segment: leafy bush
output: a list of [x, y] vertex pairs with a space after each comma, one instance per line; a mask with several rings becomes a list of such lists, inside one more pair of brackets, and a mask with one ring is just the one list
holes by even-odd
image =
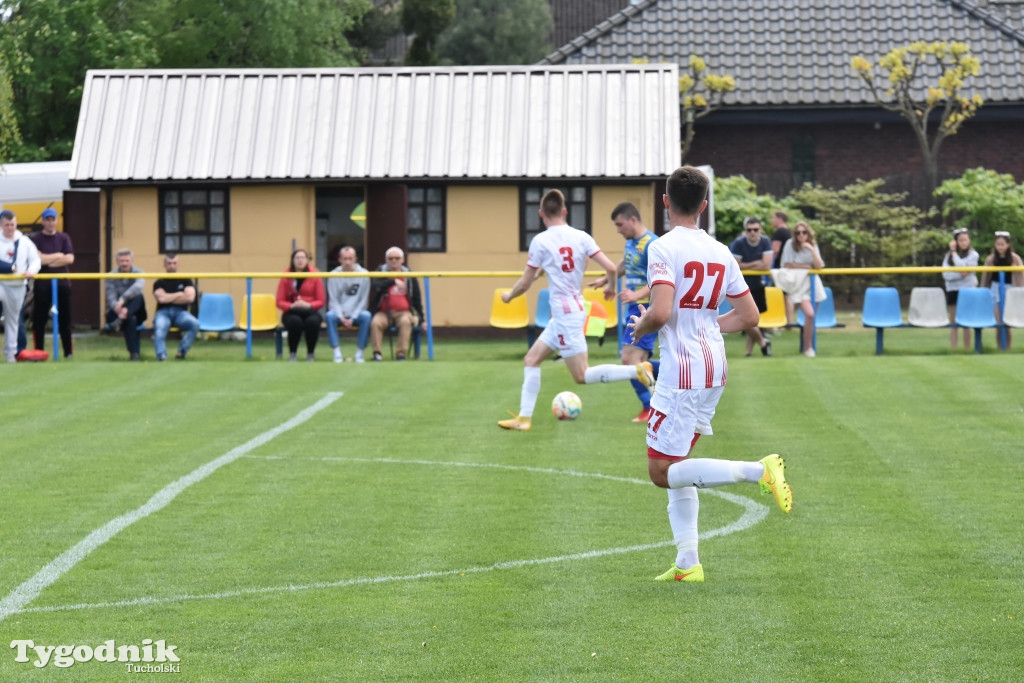
[[968, 170], [958, 179], [945, 180], [935, 191], [936, 196], [947, 196], [942, 205], [942, 215], [950, 221], [949, 225], [965, 225], [980, 232], [980, 239], [974, 240], [976, 249], [989, 248], [994, 240], [993, 232], [998, 231], [1010, 231], [1015, 245], [1024, 242], [1024, 184], [1017, 184], [1011, 174], [1000, 174], [988, 169], [976, 168]]
[[770, 220], [771, 212], [780, 208], [789, 212], [791, 202], [781, 201], [769, 194], [758, 194], [755, 184], [742, 175], [716, 178], [714, 189], [716, 238], [727, 245], [742, 233], [743, 221], [749, 216], [754, 216], [760, 219], [764, 228], [763, 233], [770, 238], [772, 230]]

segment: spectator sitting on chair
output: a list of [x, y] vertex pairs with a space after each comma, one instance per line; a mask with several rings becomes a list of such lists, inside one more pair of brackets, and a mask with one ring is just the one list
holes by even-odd
[[[279, 282], [276, 297], [277, 306], [283, 312], [282, 323], [288, 332], [289, 361], [296, 361], [300, 337], [305, 336], [307, 352], [306, 361], [314, 361], [314, 353], [318, 338], [322, 319], [319, 311], [326, 304], [326, 295], [322, 278], [292, 278], [284, 277]], [[304, 249], [297, 249], [292, 254], [288, 272], [317, 273], [316, 267], [311, 266], [308, 252]]]
[[[369, 336], [371, 316], [367, 308], [370, 289], [370, 277], [354, 277], [352, 278], [330, 278], [327, 283], [328, 305], [326, 320], [329, 342], [334, 354], [334, 362], [339, 363], [343, 361], [338, 332], [339, 324], [350, 330], [355, 325], [358, 329], [357, 348], [354, 359], [358, 364], [364, 362], [364, 351]], [[339, 266], [331, 272], [367, 272], [357, 261], [357, 255], [354, 247], [346, 246], [339, 251]]]
[[19, 274], [25, 277], [0, 281], [0, 300], [4, 313], [4, 356], [7, 363], [14, 363], [17, 359], [19, 322], [26, 293], [26, 277], [30, 278], [37, 274], [41, 266], [38, 250], [33, 242], [19, 231], [15, 214], [9, 210], [0, 211], [0, 274]]
[[[166, 352], [166, 340], [169, 329], [173, 326], [178, 327], [182, 334], [182, 338], [175, 359], [184, 360], [196, 338], [199, 328], [199, 321], [187, 310], [196, 298], [196, 291], [193, 281], [187, 278], [160, 278], [153, 284], [153, 293], [158, 305], [154, 317], [154, 334], [153, 339], [157, 361], [165, 361], [167, 357]], [[169, 274], [177, 274], [179, 262], [176, 254], [169, 253], [164, 256], [165, 271]]]
[[[421, 331], [425, 331], [425, 321], [419, 285], [415, 278], [396, 277], [392, 278], [373, 278], [372, 283], [372, 302], [370, 308], [373, 313], [370, 330], [374, 361], [382, 360], [381, 347], [384, 332], [394, 325], [397, 329], [397, 343], [396, 360], [405, 360], [409, 348], [413, 327], [419, 327]], [[404, 264], [404, 251], [398, 247], [390, 247], [386, 253], [386, 263], [380, 267], [378, 271], [399, 273], [410, 271]]]
[[[43, 231], [33, 233], [30, 238], [38, 249], [42, 266], [40, 273], [65, 273], [69, 271], [68, 267], [74, 263], [74, 254], [71, 240], [67, 233], [57, 231], [58, 213], [52, 208], [46, 208], [42, 214]], [[52, 280], [35, 280], [33, 289], [34, 303], [32, 319], [34, 348], [41, 351], [44, 347], [46, 325], [52, 308], [53, 284]], [[68, 279], [59, 279], [57, 283], [57, 298], [58, 318], [54, 323], [59, 332], [64, 358], [69, 360], [73, 354], [70, 319], [70, 308], [71, 288]]]
[[[140, 337], [138, 328], [148, 317], [143, 296], [144, 279], [132, 277], [105, 280], [105, 291], [107, 307], [106, 320], [108, 329], [113, 332], [122, 331], [131, 361], [140, 361]], [[126, 248], [117, 251], [116, 256], [117, 265], [111, 274], [139, 274], [143, 272], [133, 265], [133, 251]]]

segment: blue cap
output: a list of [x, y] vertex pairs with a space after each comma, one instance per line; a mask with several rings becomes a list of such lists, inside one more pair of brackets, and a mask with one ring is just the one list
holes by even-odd
[[46, 208], [42, 213], [42, 218], [57, 218], [58, 215], [54, 208]]

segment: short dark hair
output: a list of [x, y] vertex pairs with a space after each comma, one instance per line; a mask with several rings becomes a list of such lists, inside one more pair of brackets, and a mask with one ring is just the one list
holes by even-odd
[[679, 168], [668, 177], [666, 184], [666, 193], [673, 211], [681, 215], [695, 215], [699, 210], [702, 203], [707, 197], [710, 182], [707, 176], [697, 168], [690, 166], [684, 166]]
[[168, 252], [164, 254], [164, 259], [165, 261], [177, 259], [178, 256], [177, 253], [172, 252]]
[[772, 216], [778, 218], [785, 223], [788, 222], [788, 216], [786, 212], [782, 210], [776, 210], [772, 212]]
[[0, 211], [0, 220], [7, 220], [14, 219], [15, 215], [13, 211], [9, 210]]
[[619, 204], [615, 207], [611, 213], [611, 218], [613, 221], [620, 215], [627, 219], [634, 218], [641, 221], [640, 211], [633, 203], [627, 201]]
[[748, 227], [752, 224], [762, 225], [762, 221], [758, 218], [754, 216], [748, 216], [743, 223], [744, 228]]
[[542, 198], [540, 206], [542, 213], [549, 218], [554, 218], [560, 216], [565, 207], [565, 201], [563, 193], [555, 188], [547, 192]]

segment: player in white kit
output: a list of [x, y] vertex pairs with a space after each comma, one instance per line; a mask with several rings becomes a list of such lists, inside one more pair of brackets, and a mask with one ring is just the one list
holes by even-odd
[[559, 190], [549, 190], [541, 201], [540, 215], [547, 228], [531, 240], [525, 271], [509, 291], [501, 295], [505, 304], [526, 292], [542, 271], [546, 273], [550, 292], [551, 321], [524, 358], [525, 365], [519, 413], [512, 418], [499, 421], [498, 425], [504, 429], [525, 431], [531, 428], [533, 413], [541, 385], [540, 364], [557, 351], [561, 354], [575, 382], [585, 384], [637, 379], [650, 388], [654, 384], [653, 369], [649, 362], [628, 366], [613, 364], [588, 367], [588, 352], [584, 330], [585, 318], [584, 301], [581, 291], [587, 257], [593, 260], [606, 270], [608, 278], [604, 292], [607, 300], [615, 297], [616, 265], [602, 253], [592, 236], [565, 223], [567, 213], [564, 197]]
[[[650, 307], [630, 319], [633, 339], [658, 330], [661, 366], [658, 383], [651, 400], [652, 413], [647, 428], [648, 470], [653, 483], [668, 490], [668, 514], [677, 550], [676, 563], [656, 580], [704, 582], [704, 573], [698, 557], [698, 488], [716, 487], [740, 482], [759, 483], [763, 492], [772, 493], [783, 512], [791, 512], [793, 494], [785, 479], [783, 460], [774, 454], [753, 462], [688, 458], [700, 435], [712, 435], [711, 422], [728, 376], [722, 333], [745, 330], [759, 323], [759, 313], [731, 251], [697, 226], [700, 213], [707, 207], [708, 177], [693, 167], [680, 167], [668, 178], [663, 199], [674, 229], [651, 244], [648, 256], [648, 283], [651, 288]], [[728, 296], [734, 309], [721, 317], [717, 310], [724, 296]]]

